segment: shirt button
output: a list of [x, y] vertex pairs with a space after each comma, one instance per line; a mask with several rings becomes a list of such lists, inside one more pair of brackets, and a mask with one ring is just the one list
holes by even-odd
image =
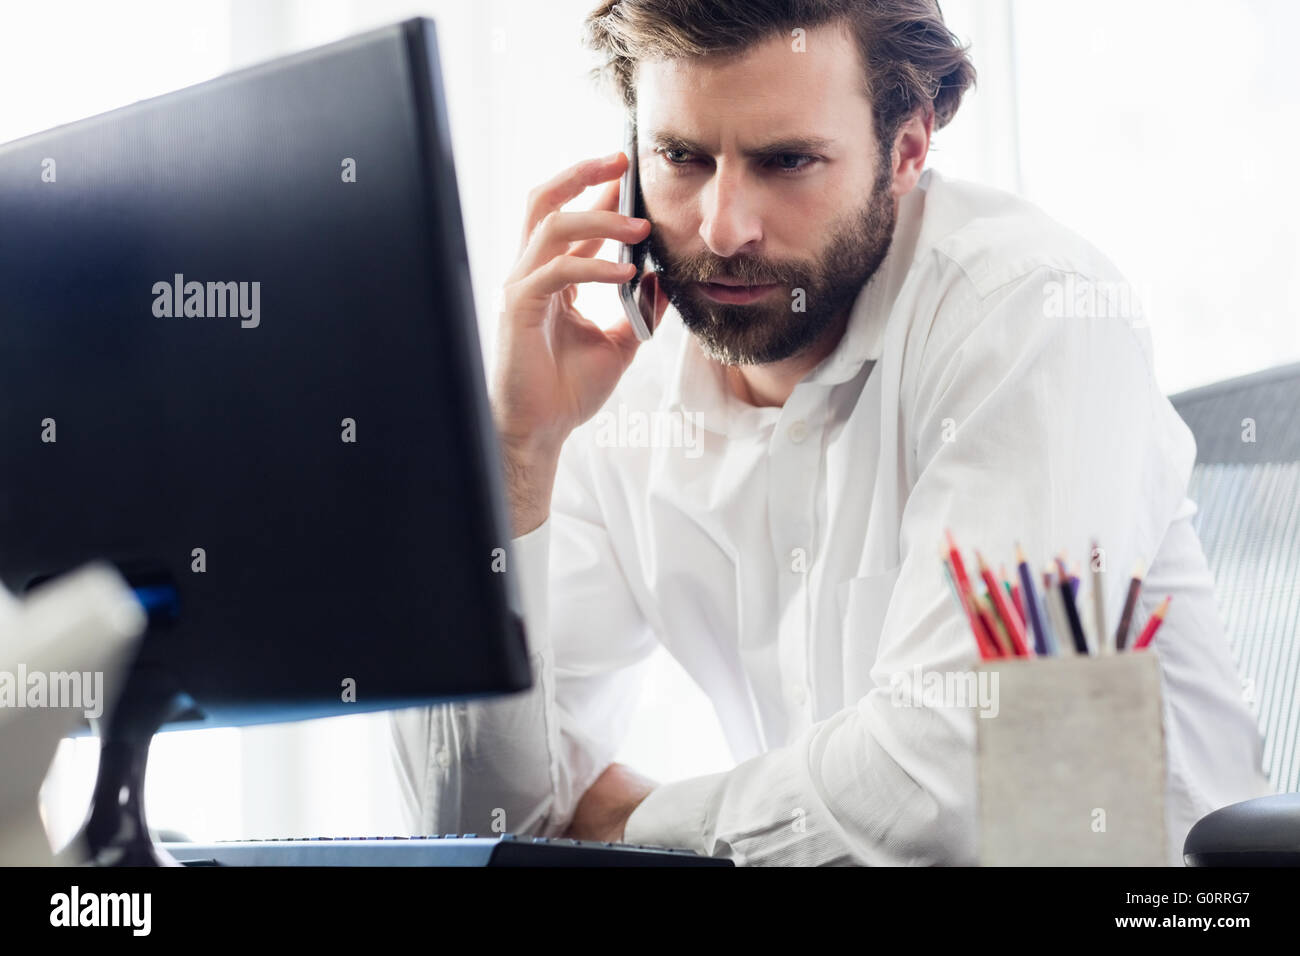
[[435, 758], [439, 766], [444, 769], [448, 767], [451, 761], [449, 752], [445, 748], [437, 750]]
[[804, 441], [808, 433], [808, 429], [805, 421], [801, 420], [797, 420], [790, 425], [787, 431], [787, 434], [791, 442], [798, 444]]
[[806, 703], [808, 696], [808, 690], [805, 684], [801, 683], [797, 683], [792, 686], [791, 691], [795, 703], [801, 706]]

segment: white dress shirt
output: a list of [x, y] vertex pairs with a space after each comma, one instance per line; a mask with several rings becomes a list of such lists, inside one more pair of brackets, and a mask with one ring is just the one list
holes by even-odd
[[729, 771], [663, 784], [630, 815], [626, 842], [686, 847], [752, 864], [976, 863], [975, 714], [971, 709], [891, 706], [891, 675], [970, 670], [978, 660], [977, 646], [940, 573], [939, 547], [949, 527], [969, 560], [974, 548], [1011, 568], [1017, 540], [1038, 570], [1062, 548], [1083, 568], [1094, 536], [1106, 552], [1111, 631], [1138, 559], [1149, 569], [1135, 619], [1138, 627], [1167, 593], [1174, 601], [1153, 649], [1161, 662], [1168, 761], [1166, 813], [1171, 864], [1179, 864], [1186, 830], [1214, 808], [1268, 792], [1258, 730], [1247, 708], [1214, 602], [1211, 577], [1190, 520], [1197, 506], [1186, 496], [1195, 440], [1156, 384], [1146, 323], [1101, 304], [1089, 311], [1085, 291], [1122, 290], [1122, 277], [1096, 250], [1029, 204], [1005, 193], [944, 179], [931, 170], [902, 202], [890, 254], [856, 299], [844, 338], [779, 407], [752, 407], [737, 399], [671, 308], [600, 414], [565, 443], [549, 521], [514, 542], [537, 685], [511, 698], [408, 710], [394, 715], [395, 740], [412, 822], [420, 832], [558, 833], [621, 743], [637, 696], [636, 664], [662, 642], [711, 699], [738, 766]]

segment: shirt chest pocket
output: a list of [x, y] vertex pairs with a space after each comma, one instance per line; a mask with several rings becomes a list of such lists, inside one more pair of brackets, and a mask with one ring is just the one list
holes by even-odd
[[874, 686], [869, 675], [876, 659], [883, 623], [899, 574], [899, 566], [887, 571], [846, 580], [837, 585], [837, 605], [840, 613], [844, 700], [846, 704], [856, 702]]

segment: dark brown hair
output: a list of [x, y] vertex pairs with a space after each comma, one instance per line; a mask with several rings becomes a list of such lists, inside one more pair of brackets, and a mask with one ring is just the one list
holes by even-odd
[[602, 0], [584, 21], [583, 42], [601, 55], [603, 62], [594, 71], [598, 77], [611, 82], [627, 109], [635, 109], [635, 70], [639, 61], [737, 53], [778, 33], [791, 38], [794, 28], [809, 29], [841, 20], [856, 39], [865, 70], [866, 92], [873, 105], [876, 134], [882, 145], [892, 142], [900, 124], [917, 110], [933, 111], [936, 130], [954, 117], [963, 94], [975, 81], [975, 71], [966, 50], [946, 26], [936, 0]]

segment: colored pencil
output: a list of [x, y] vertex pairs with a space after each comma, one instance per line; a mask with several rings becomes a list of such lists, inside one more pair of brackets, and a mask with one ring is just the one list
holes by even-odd
[[1094, 620], [1094, 631], [1098, 654], [1107, 654], [1111, 652], [1107, 638], [1106, 619], [1104, 596], [1104, 580], [1099, 558], [1100, 549], [1095, 538], [1092, 542], [1092, 553], [1090, 559], [1092, 570], [1092, 588]]
[[1143, 581], [1143, 564], [1139, 561], [1130, 581], [1126, 599], [1115, 635], [1115, 648], [1120, 651], [1125, 649], [1127, 638], [1138, 597]]
[[1021, 546], [1017, 542], [1016, 553], [1017, 569], [1021, 584], [1020, 590], [1027, 620], [1035, 636], [1035, 652], [1039, 655], [1049, 654], [1050, 645], [1040, 615], [1039, 603], [1033, 584], [1032, 574]]
[[[1028, 623], [1025, 617], [1025, 609], [1019, 587], [1014, 579], [1009, 579], [1004, 564], [999, 569], [999, 576], [1008, 592], [1022, 625], [1026, 627]], [[1028, 638], [1028, 629], [1025, 634]]]
[[1006, 629], [1016, 656], [1025, 657], [1031, 656], [1031, 652], [1026, 641], [1023, 625], [1012, 606], [1009, 599], [994, 577], [991, 570], [980, 553], [976, 551], [977, 563], [980, 575], [988, 589], [989, 595], [1001, 623]]
[[[950, 529], [945, 531], [949, 552], [949, 557], [954, 578], [964, 601], [969, 603], [973, 610], [976, 606], [974, 600], [975, 595], [953, 536]], [[976, 615], [973, 619], [979, 623], [974, 625], [983, 629], [989, 646], [997, 647], [996, 635], [988, 623], [984, 621], [982, 616]]]
[[1081, 655], [1088, 655], [1090, 651], [1082, 628], [1074, 598], [1074, 589], [1063, 559], [1058, 558], [1057, 562], [1060, 570], [1060, 591], [1070, 634], [1073, 638], [1076, 651]]
[[1017, 656], [1005, 629], [998, 620], [995, 609], [986, 594], [978, 594], [975, 599], [982, 620], [985, 626], [994, 636], [995, 641], [1001, 651], [1000, 656], [1005, 657]]
[[1044, 618], [1052, 643], [1052, 652], [1057, 655], [1065, 655], [1072, 651], [1073, 645], [1068, 639], [1067, 627], [1056, 583], [1056, 576], [1052, 570], [1043, 573], [1043, 605], [1046, 613]]
[[975, 639], [982, 660], [996, 659], [1000, 656], [995, 645], [991, 644], [984, 632], [981, 624], [972, 609], [959, 592], [947, 554], [941, 549], [941, 561], [945, 578], [950, 588], [953, 597], [958, 606], [964, 613]]
[[1171, 602], [1171, 596], [1167, 596], [1161, 603], [1151, 617], [1135, 643], [1133, 649], [1138, 650], [1145, 648], [1151, 643], [1164, 620]]
[[1014, 642], [1011, 641], [1009, 630], [994, 607], [990, 606], [990, 610], [993, 614], [994, 620], [1000, 630], [1000, 639], [1013, 648], [1013, 652], [1012, 656], [1030, 656], [1020, 654], [1014, 650]]

